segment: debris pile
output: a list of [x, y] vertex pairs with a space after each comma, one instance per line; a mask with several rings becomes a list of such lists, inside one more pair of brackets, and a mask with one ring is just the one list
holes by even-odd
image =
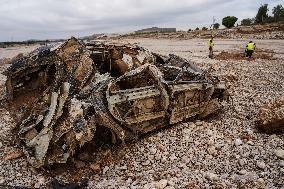
[[259, 128], [266, 132], [270, 133], [275, 132], [283, 132], [284, 130], [284, 97], [282, 96], [274, 102], [265, 106], [260, 109], [258, 119]]
[[[213, 34], [216, 38], [239, 39], [284, 39], [284, 24], [282, 23], [272, 23], [263, 25], [239, 26], [228, 29], [208, 30], [190, 30], [189, 32], [181, 31], [170, 33], [152, 33], [132, 34], [128, 34], [119, 36], [118, 38], [149, 38], [154, 39], [152, 38], [163, 39], [189, 39], [198, 38], [207, 39]], [[118, 37], [113, 37], [116, 38]]]
[[74, 155], [78, 149], [87, 143], [93, 142], [102, 135], [104, 139], [116, 143], [134, 139], [143, 134], [187, 119], [196, 116], [205, 117], [221, 108], [220, 101], [226, 98], [226, 85], [207, 70], [201, 70], [186, 60], [174, 55], [164, 56], [158, 55], [138, 46], [130, 45], [118, 45], [103, 43], [84, 44], [75, 38], [71, 38], [58, 47], [44, 46], [26, 56], [15, 59], [5, 73], [7, 77], [6, 88], [8, 102], [8, 108], [17, 123], [16, 131], [25, 148], [25, 153], [29, 162], [35, 167], [60, 163], [66, 163], [68, 159]]

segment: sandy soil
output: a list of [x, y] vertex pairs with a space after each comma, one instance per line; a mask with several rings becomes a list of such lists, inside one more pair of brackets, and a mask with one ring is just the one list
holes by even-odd
[[[224, 111], [217, 116], [207, 120], [190, 122], [178, 124], [145, 137], [134, 143], [123, 146], [118, 146], [107, 149], [99, 156], [94, 155], [94, 159], [106, 158], [112, 160], [102, 164], [98, 174], [91, 171], [84, 172], [86, 177], [90, 178], [89, 188], [205, 188], [284, 188], [284, 136], [280, 134], [268, 135], [257, 130], [255, 124], [259, 107], [274, 100], [283, 94], [284, 84], [284, 54], [283, 50], [284, 44], [283, 40], [254, 40], [259, 50], [273, 52], [273, 59], [237, 60], [230, 58], [224, 60], [208, 59], [207, 40], [198, 39], [186, 40], [144, 39], [130, 39], [123, 42], [136, 43], [154, 52], [165, 54], [174, 53], [192, 61], [199, 66], [205, 68], [214, 67], [214, 72], [229, 82], [232, 101], [224, 104]], [[39, 170], [35, 170], [27, 164], [24, 157], [12, 160], [3, 159], [14, 150], [21, 148], [16, 142], [11, 144], [11, 130], [15, 124], [10, 118], [9, 113], [2, 108], [0, 112], [0, 184], [19, 185], [39, 187], [46, 184], [51, 178], [53, 170], [50, 170], [50, 174]], [[221, 40], [215, 39], [215, 55], [223, 51], [229, 52], [243, 51], [248, 40]], [[73, 177], [84, 169], [72, 170], [64, 169], [56, 177], [62, 180], [79, 179]], [[12, 58], [12, 54], [16, 55], [20, 51], [28, 51], [28, 48], [21, 49], [0, 49], [0, 57]], [[88, 162], [83, 162], [82, 166], [88, 169], [90, 165]], [[1, 65], [1, 73], [7, 65]], [[5, 77], [1, 77], [1, 81], [3, 85]]]
[[37, 48], [38, 47], [40, 46], [38, 45], [32, 45], [28, 46], [19, 46], [3, 48], [0, 48], [0, 59], [5, 58], [12, 58], [20, 53], [26, 54], [27, 53]]

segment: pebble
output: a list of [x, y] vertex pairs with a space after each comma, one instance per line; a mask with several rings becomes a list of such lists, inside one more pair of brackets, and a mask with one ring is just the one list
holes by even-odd
[[245, 175], [247, 172], [247, 171], [243, 169], [244, 170], [239, 171], [240, 176], [241, 175]]
[[145, 161], [141, 163], [143, 164], [141, 165], [145, 166], [149, 165], [151, 162], [148, 160]]
[[158, 181], [156, 184], [157, 189], [164, 189], [167, 185], [168, 181], [165, 179], [161, 179], [163, 180]]
[[177, 160], [177, 156], [176, 158], [175, 154], [172, 154], [169, 159], [171, 160], [169, 161], [173, 161]]
[[250, 135], [253, 135], [253, 131], [249, 128], [247, 130], [246, 128], [246, 132]]
[[203, 122], [201, 121], [196, 121], [195, 124], [196, 126], [200, 126], [203, 125]]
[[161, 151], [163, 151], [161, 152], [165, 151], [165, 146], [161, 144], [159, 144], [157, 148]]
[[166, 189], [176, 189], [172, 186], [168, 186], [166, 187], [164, 188]]
[[236, 139], [235, 141], [235, 145], [238, 146], [242, 145], [243, 143], [241, 139]]
[[253, 146], [255, 144], [251, 141], [248, 141], [247, 144]]
[[209, 129], [207, 131], [207, 135], [212, 136], [213, 135], [213, 131]]
[[45, 178], [44, 177], [40, 177], [37, 182], [34, 186], [36, 188], [42, 188], [45, 184]]
[[262, 187], [260, 188], [263, 188], [265, 184], [265, 180], [263, 178], [259, 178], [258, 180], [257, 178], [257, 183], [259, 183]]
[[94, 172], [99, 172], [101, 169], [101, 167], [99, 163], [93, 163], [95, 164], [91, 164], [90, 167]]
[[282, 167], [284, 167], [284, 160], [280, 160], [279, 162], [279, 166]]
[[156, 154], [157, 150], [157, 149], [153, 147], [151, 148], [150, 149], [150, 153], [154, 155]]
[[213, 144], [214, 146], [214, 141], [215, 140], [212, 139], [208, 140], [208, 145], [212, 146]]
[[0, 184], [4, 184], [5, 182], [5, 181], [4, 177], [0, 177]]
[[215, 156], [217, 155], [217, 152], [215, 147], [213, 146], [211, 147], [210, 147], [207, 149], [208, 153], [209, 154]]
[[[144, 185], [143, 188], [144, 189], [156, 189], [155, 184], [156, 183], [148, 183]], [[134, 185], [132, 185], [131, 189], [134, 189], [139, 188]]]
[[107, 167], [106, 165], [103, 169], [103, 174], [105, 174], [109, 169], [108, 165]]
[[278, 158], [283, 159], [284, 159], [284, 150], [280, 149], [276, 149], [278, 150], [275, 150], [275, 154]]
[[207, 174], [206, 172], [205, 178], [211, 181], [217, 181], [218, 180], [218, 176], [216, 174], [208, 172]]
[[244, 166], [247, 162], [248, 161], [244, 158], [241, 159], [240, 158], [238, 162], [240, 166]]
[[256, 166], [257, 164], [257, 167], [261, 169], [265, 169], [266, 166], [264, 162], [262, 161], [257, 161]]

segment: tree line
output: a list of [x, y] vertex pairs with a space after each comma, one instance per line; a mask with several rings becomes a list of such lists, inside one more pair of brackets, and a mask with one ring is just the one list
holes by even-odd
[[[268, 13], [269, 11], [268, 4], [262, 4], [259, 8], [257, 13], [255, 17], [253, 18], [246, 18], [241, 21], [241, 25], [248, 26], [254, 24], [259, 24], [272, 23], [277, 22], [284, 21], [284, 7], [280, 4], [276, 6], [272, 9], [272, 15], [269, 15]], [[222, 19], [222, 26], [223, 24], [226, 28], [230, 28], [234, 27], [236, 22], [237, 22], [238, 18], [234, 16], [227, 16]], [[216, 23], [212, 25], [213, 29], [219, 29], [220, 25], [219, 23]], [[206, 30], [209, 28], [203, 27], [202, 30]], [[194, 29], [197, 30], [199, 30], [199, 28]]]
[[[241, 21], [241, 25], [245, 25], [246, 26], [254, 24], [260, 24], [271, 23], [275, 22], [284, 21], [284, 9], [282, 5], [280, 4], [276, 6], [272, 9], [272, 15], [269, 15], [268, 13], [269, 11], [268, 4], [264, 4], [260, 6], [256, 15], [254, 18], [248, 18], [244, 19]], [[233, 16], [227, 16], [222, 19], [222, 23], [225, 27], [230, 28], [234, 26], [238, 19], [237, 17]]]

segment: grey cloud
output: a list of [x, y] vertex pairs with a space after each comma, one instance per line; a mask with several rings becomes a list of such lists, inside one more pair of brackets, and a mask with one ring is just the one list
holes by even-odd
[[274, 5], [282, 3], [281, 0], [233, 0], [229, 1], [225, 0], [152, 0], [113, 0], [111, 1], [99, 0], [26, 0], [0, 0], [0, 41], [15, 40], [25, 40], [31, 38], [40, 38], [38, 39], [70, 37], [70, 35], [79, 36], [103, 32], [113, 32], [132, 31], [141, 28], [151, 26], [176, 27], [179, 29], [186, 29], [204, 25], [209, 26], [212, 21], [212, 16], [215, 16], [219, 22], [225, 15], [234, 15], [240, 18], [253, 17], [256, 13], [257, 9], [261, 3], [267, 3]]

